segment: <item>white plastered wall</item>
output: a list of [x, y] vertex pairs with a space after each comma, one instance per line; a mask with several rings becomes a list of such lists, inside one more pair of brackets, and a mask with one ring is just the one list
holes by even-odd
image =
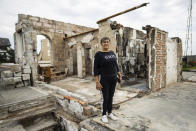
[[176, 43], [169, 38], [168, 38], [166, 42], [167, 52], [166, 70], [166, 84], [169, 85], [173, 83], [176, 83], [177, 81], [177, 43]]
[[77, 48], [77, 63], [78, 77], [81, 78], [82, 78], [82, 56], [85, 56], [83, 55], [84, 53], [83, 49], [79, 46]]

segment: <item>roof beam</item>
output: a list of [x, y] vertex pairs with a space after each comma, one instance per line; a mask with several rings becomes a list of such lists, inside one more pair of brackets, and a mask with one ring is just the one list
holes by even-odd
[[97, 22], [98, 25], [99, 23], [107, 20], [114, 17], [121, 15], [134, 10], [140, 8], [144, 6], [148, 6], [146, 5], [150, 3], [143, 3], [143, 4], [136, 6], [121, 12], [115, 14], [108, 17], [102, 19], [98, 21]]

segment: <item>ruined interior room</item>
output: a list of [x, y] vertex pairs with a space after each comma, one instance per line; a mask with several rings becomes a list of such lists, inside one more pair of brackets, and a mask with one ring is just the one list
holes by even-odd
[[[1, 72], [1, 86], [3, 90], [0, 95], [4, 97], [0, 102], [0, 119], [3, 124], [2, 129], [10, 128], [27, 131], [28, 130], [52, 130], [59, 131], [63, 130], [74, 131], [85, 131], [97, 129], [107, 131], [114, 129], [108, 125], [103, 125], [97, 118], [100, 114], [100, 92], [96, 91], [93, 73], [94, 56], [97, 51], [101, 49], [100, 40], [104, 35], [111, 39], [111, 48], [116, 54], [120, 71], [123, 77], [122, 85], [118, 84], [116, 89], [113, 108], [117, 111], [123, 103], [138, 97], [138, 95], [157, 91], [181, 80], [182, 52], [182, 43], [179, 37], [169, 38], [167, 32], [159, 28], [146, 25], [139, 30], [131, 27], [126, 27], [116, 21], [110, 20], [117, 15], [97, 21], [98, 28], [94, 28], [62, 22], [25, 14], [18, 14], [18, 20], [15, 25], [14, 41], [15, 53], [15, 63], [10, 64], [6, 63], [0, 66], [5, 69]], [[127, 130], [131, 129], [126, 122], [122, 122], [117, 126]], [[127, 12], [147, 5], [149, 3], [145, 3], [127, 11]], [[18, 94], [16, 99], [13, 94]]]

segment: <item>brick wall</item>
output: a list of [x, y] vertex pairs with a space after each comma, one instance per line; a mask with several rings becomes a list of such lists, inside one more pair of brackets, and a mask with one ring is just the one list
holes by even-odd
[[148, 30], [147, 31], [147, 37], [148, 55], [148, 85], [151, 90], [154, 91], [158, 90], [162, 88], [166, 87], [166, 40], [168, 33], [155, 27], [147, 26], [142, 29]]

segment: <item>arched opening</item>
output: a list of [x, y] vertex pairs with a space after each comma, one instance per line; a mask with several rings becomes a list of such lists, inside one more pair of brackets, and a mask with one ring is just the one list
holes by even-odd
[[52, 61], [51, 54], [51, 43], [50, 41], [46, 36], [42, 35], [37, 35], [37, 51], [38, 63], [42, 62], [51, 63], [49, 64], [53, 63], [50, 61]]
[[47, 36], [43, 35], [38, 35], [36, 36], [37, 42], [37, 61], [38, 65], [37, 69], [38, 75], [38, 80], [45, 80], [43, 81], [48, 82], [50, 81], [51, 71], [52, 66], [53, 68], [52, 63], [52, 58], [51, 45], [52, 45], [51, 41]]

